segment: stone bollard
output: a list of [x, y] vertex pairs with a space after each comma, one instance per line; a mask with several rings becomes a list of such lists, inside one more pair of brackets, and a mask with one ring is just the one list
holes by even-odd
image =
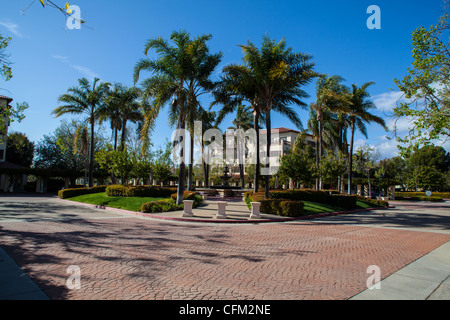
[[184, 207], [184, 211], [182, 215], [182, 217], [193, 217], [193, 213], [192, 211], [194, 200], [183, 200]]
[[251, 207], [252, 205], [250, 219], [259, 219], [261, 218], [260, 213], [260, 209], [261, 203], [259, 202], [251, 202]]
[[226, 211], [227, 202], [219, 201], [217, 202], [218, 208], [218, 213], [217, 211], [216, 219], [225, 219], [227, 218]]

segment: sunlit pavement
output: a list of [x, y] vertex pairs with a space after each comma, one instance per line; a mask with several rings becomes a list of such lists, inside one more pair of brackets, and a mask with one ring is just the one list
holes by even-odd
[[[424, 204], [395, 203], [396, 209], [384, 210], [304, 221], [258, 224], [237, 224], [193, 223], [158, 220], [115, 211], [97, 209], [74, 203], [63, 202], [53, 197], [0, 196], [0, 243], [4, 251], [50, 299], [177, 299], [265, 299], [284, 300], [365, 298], [360, 293], [367, 292], [368, 282], [374, 275], [368, 267], [376, 266], [380, 272], [381, 288], [369, 291], [378, 293], [374, 300], [381, 297], [396, 298], [386, 291], [391, 287], [387, 281], [419, 259], [430, 257], [436, 248], [439, 252], [449, 247], [444, 245], [450, 240], [450, 203]], [[0, 286], [0, 299], [22, 298], [15, 293], [6, 291], [14, 285]], [[79, 269], [79, 287], [70, 290], [73, 277], [71, 265]], [[446, 285], [445, 281], [432, 280], [436, 286], [427, 297], [439, 297], [439, 289]], [[30, 287], [28, 295], [23, 295], [24, 300], [32, 298], [37, 287]], [[402, 296], [407, 300], [418, 297]], [[35, 295], [35, 299], [41, 299], [43, 295]]]

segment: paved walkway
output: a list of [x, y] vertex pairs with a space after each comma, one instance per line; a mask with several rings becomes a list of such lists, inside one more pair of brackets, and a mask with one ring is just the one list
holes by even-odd
[[[444, 299], [448, 299], [448, 293], [450, 224], [449, 203], [428, 205], [423, 209], [421, 204], [398, 203], [394, 209], [292, 222], [239, 224], [193, 223], [152, 219], [118, 211], [101, 210], [48, 197], [0, 197], [0, 269], [0, 274], [8, 276], [9, 286], [4, 277], [0, 277], [0, 299], [94, 299], [217, 299], [264, 299], [287, 300], [318, 299]], [[367, 290], [368, 268], [371, 264], [379, 267], [382, 279], [380, 290]], [[67, 289], [68, 266], [78, 266], [81, 272], [80, 289]]]

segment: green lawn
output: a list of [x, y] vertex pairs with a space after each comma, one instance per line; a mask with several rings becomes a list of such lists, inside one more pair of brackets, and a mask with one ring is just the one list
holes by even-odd
[[166, 198], [140, 197], [110, 197], [106, 195], [103, 191], [102, 193], [89, 194], [73, 197], [66, 200], [68, 200], [85, 203], [121, 209], [137, 212], [141, 209], [142, 204], [147, 202], [161, 200]]
[[[348, 211], [347, 209], [342, 208], [326, 204], [307, 201], [301, 201], [305, 204], [304, 209], [305, 215], [309, 215], [325, 213], [331, 212]], [[364, 209], [373, 207], [373, 205], [369, 205], [369, 204], [358, 201], [357, 202], [357, 207], [354, 209]]]
[[[103, 191], [102, 193], [88, 194], [70, 198], [68, 200], [85, 203], [127, 210], [136, 212], [140, 210], [143, 203], [165, 199], [168, 198], [139, 197], [108, 197]], [[331, 205], [318, 203], [307, 201], [303, 201], [305, 205], [304, 208], [305, 215], [311, 215], [329, 212], [346, 211], [345, 209]], [[358, 201], [357, 202], [357, 209], [363, 209], [372, 207], [374, 206]]]

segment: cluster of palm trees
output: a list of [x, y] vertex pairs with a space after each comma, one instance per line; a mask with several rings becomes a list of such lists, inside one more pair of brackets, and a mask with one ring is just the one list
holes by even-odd
[[[114, 138], [114, 150], [124, 150], [127, 136], [127, 124], [131, 122], [143, 124], [147, 104], [141, 102], [141, 90], [136, 87], [127, 87], [122, 84], [116, 84], [112, 85], [106, 82], [102, 82], [96, 77], [91, 83], [87, 78], [78, 79], [79, 85], [68, 89], [67, 93], [60, 96], [58, 100], [62, 105], [54, 109], [52, 113], [57, 117], [67, 114], [79, 115], [86, 114], [85, 124], [77, 129], [74, 143], [76, 152], [81, 153], [89, 158], [88, 173], [89, 186], [93, 187], [93, 177], [95, 141], [96, 124], [109, 120]], [[121, 136], [120, 145], [118, 145], [118, 133], [121, 132]], [[143, 141], [148, 141], [144, 135], [142, 135]]]
[[[180, 155], [177, 204], [182, 203], [186, 182], [185, 147], [188, 139], [192, 151], [194, 143], [194, 121], [202, 121], [203, 130], [217, 126], [228, 114], [237, 112], [234, 127], [245, 129], [252, 125], [256, 132], [256, 161], [253, 184], [256, 192], [259, 185], [260, 171], [259, 129], [263, 123], [267, 131], [267, 158], [270, 158], [271, 140], [271, 117], [273, 112], [279, 113], [301, 129], [302, 123], [295, 108], [308, 108], [304, 100], [308, 95], [303, 88], [317, 78], [317, 101], [309, 107], [317, 125], [310, 121], [309, 125], [318, 140], [318, 161], [322, 155], [323, 145], [331, 131], [327, 129], [330, 125], [329, 118], [339, 124], [330, 126], [338, 129], [339, 144], [343, 145], [347, 128], [351, 128], [352, 142], [355, 129], [367, 134], [364, 124], [373, 121], [384, 125], [384, 121], [368, 112], [373, 106], [368, 99], [367, 88], [371, 83], [349, 89], [342, 85], [343, 79], [337, 76], [327, 77], [316, 72], [311, 55], [293, 52], [284, 39], [278, 42], [264, 36], [260, 49], [251, 42], [240, 46], [243, 52], [242, 64], [232, 64], [225, 67], [217, 80], [213, 79], [214, 72], [222, 59], [222, 53], [211, 53], [208, 46], [211, 35], [203, 35], [193, 38], [186, 31], [177, 31], [172, 33], [169, 41], [162, 38], [151, 39], [146, 43], [144, 53], [147, 57], [137, 61], [134, 70], [134, 87], [129, 87], [119, 84], [113, 85], [96, 79], [91, 83], [85, 79], [80, 79], [78, 87], [70, 88], [58, 101], [65, 104], [52, 111], [57, 117], [66, 114], [87, 114], [87, 121], [90, 125], [91, 139], [89, 165], [89, 185], [92, 186], [92, 173], [94, 157], [94, 132], [96, 123], [109, 120], [114, 137], [114, 148], [125, 148], [127, 122], [139, 123], [142, 145], [144, 149], [157, 118], [163, 108], [168, 107], [169, 124], [177, 129], [189, 129], [190, 137], [178, 136], [173, 147], [182, 146]], [[187, 187], [192, 188], [193, 170], [193, 152], [190, 152]], [[213, 98], [209, 108], [204, 108], [203, 95]], [[269, 196], [269, 176], [265, 176], [265, 197]], [[208, 165], [204, 162], [205, 181], [208, 181]], [[145, 71], [149, 76], [141, 81], [140, 88], [136, 86]], [[213, 106], [221, 106], [218, 112], [210, 111]], [[149, 58], [151, 51], [156, 52], [156, 58]], [[120, 146], [117, 138], [121, 131]]]
[[[330, 76], [324, 75], [320, 75], [316, 83], [316, 102], [310, 104], [310, 118], [308, 122], [308, 128], [312, 133], [316, 141], [316, 165], [318, 168], [325, 148], [328, 150], [333, 149], [347, 155], [348, 159], [348, 186], [347, 193], [351, 194], [352, 183], [354, 138], [356, 129], [367, 138], [368, 137], [367, 124], [373, 122], [380, 125], [387, 131], [385, 120], [380, 117], [371, 113], [372, 109], [377, 108], [369, 97], [368, 88], [375, 83], [369, 81], [360, 86], [353, 84], [350, 88], [343, 85], [344, 79], [337, 75]], [[322, 180], [319, 176], [316, 180], [316, 189], [322, 189]], [[348, 145], [347, 133], [350, 129], [350, 144]], [[338, 180], [343, 184], [343, 176]]]

